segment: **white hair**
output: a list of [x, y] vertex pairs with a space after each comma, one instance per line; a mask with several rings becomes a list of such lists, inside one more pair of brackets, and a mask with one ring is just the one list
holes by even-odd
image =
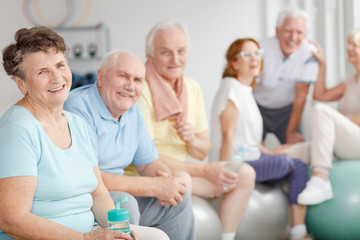
[[308, 30], [310, 26], [310, 17], [307, 12], [306, 13], [303, 9], [296, 7], [289, 7], [284, 9], [278, 14], [277, 21], [277, 28], [281, 28], [286, 18], [294, 18], [292, 19], [300, 18], [304, 18], [306, 22], [306, 29]]
[[102, 61], [101, 64], [101, 69], [107, 69], [113, 67], [116, 63], [116, 59], [121, 55], [126, 55], [139, 60], [142, 64], [143, 62], [140, 57], [136, 54], [128, 50], [117, 49], [109, 52], [104, 56]]
[[153, 40], [155, 35], [158, 30], [167, 30], [167, 29], [175, 27], [179, 29], [183, 32], [185, 36], [187, 41], [187, 45], [189, 45], [189, 37], [188, 32], [185, 26], [185, 25], [180, 22], [172, 20], [166, 20], [155, 25], [146, 36], [146, 43], [145, 50], [147, 55], [153, 56], [154, 51]]
[[353, 29], [349, 34], [348, 33], [347, 40], [351, 40], [349, 39], [353, 40], [356, 45], [360, 45], [360, 28], [356, 28], [358, 29]]

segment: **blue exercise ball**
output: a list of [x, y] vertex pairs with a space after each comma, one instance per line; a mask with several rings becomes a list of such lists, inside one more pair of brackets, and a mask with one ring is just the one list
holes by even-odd
[[192, 196], [192, 203], [195, 222], [196, 240], [220, 240], [222, 237], [222, 229], [220, 220], [216, 211], [205, 199], [196, 196]]
[[360, 160], [339, 160], [333, 162], [333, 167], [329, 175], [333, 189], [334, 198], [318, 205], [308, 206], [306, 221], [308, 232], [314, 236], [316, 240], [351, 240], [360, 239], [360, 226], [359, 228], [360, 218]]

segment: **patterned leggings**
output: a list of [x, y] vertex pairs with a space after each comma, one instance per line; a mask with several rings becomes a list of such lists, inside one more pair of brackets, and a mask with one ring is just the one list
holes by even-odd
[[248, 161], [245, 162], [253, 167], [256, 172], [256, 183], [275, 183], [279, 182], [283, 180], [289, 180], [290, 182], [289, 190], [288, 194], [288, 198], [290, 205], [297, 204], [297, 197], [302, 191], [305, 187], [309, 177], [308, 174], [308, 165], [301, 161], [300, 160], [291, 158], [284, 155], [276, 155], [262, 154], [258, 160]]

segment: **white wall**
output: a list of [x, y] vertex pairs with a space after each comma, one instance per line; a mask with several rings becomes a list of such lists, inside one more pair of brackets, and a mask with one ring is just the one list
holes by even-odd
[[[219, 83], [224, 63], [225, 50], [232, 41], [239, 37], [249, 36], [258, 39], [262, 38], [262, 29], [261, 25], [262, 19], [262, 1], [232, 0], [223, 1], [219, 0], [181, 0], [177, 1], [161, 0], [142, 1], [136, 0], [92, 0], [91, 11], [81, 26], [93, 26], [101, 22], [109, 29], [111, 49], [120, 48], [134, 51], [145, 59], [144, 48], [145, 36], [154, 24], [162, 20], [174, 18], [183, 21], [188, 27], [191, 45], [186, 71], [186, 75], [190, 76], [197, 80], [203, 88], [207, 111], [209, 112], [213, 96]], [[18, 0], [14, 1], [3, 1], [0, 10], [0, 20], [2, 24], [0, 38], [0, 48], [2, 49], [13, 40], [13, 36], [16, 30], [22, 27], [32, 27], [25, 18], [22, 9], [23, 1]], [[0, 114], [4, 113], [8, 107], [21, 97], [13, 81], [6, 75], [1, 66], [0, 75], [2, 82], [0, 92]], [[53, 0], [38, 0], [38, 8], [43, 18], [53, 23], [59, 22], [65, 13], [65, 5], [63, 1]], [[86, 0], [77, 0], [76, 6], [78, 18], [82, 15], [86, 6]], [[31, 14], [37, 19], [36, 11], [33, 7]]]
[[[175, 18], [182, 21], [187, 25], [190, 36], [191, 47], [185, 74], [197, 80], [203, 88], [207, 112], [209, 116], [213, 97], [220, 81], [225, 60], [224, 55], [227, 48], [232, 41], [240, 37], [252, 37], [259, 40], [274, 35], [276, 14], [285, 5], [296, 5], [306, 8], [312, 16], [316, 17], [323, 7], [342, 1], [330, 0], [311, 1], [307, 0], [225, 0], [153, 0], [149, 1], [131, 0], [76, 0], [73, 22], [68, 22], [68, 26], [78, 24], [81, 18], [85, 16], [84, 21], [80, 22], [80, 26], [94, 26], [101, 22], [109, 29], [110, 37], [109, 41], [111, 49], [119, 48], [132, 50], [145, 59], [144, 48], [145, 36], [153, 25], [162, 20]], [[0, 43], [0, 50], [13, 41], [13, 34], [20, 28], [33, 26], [25, 19], [23, 5], [24, 1], [18, 0], [1, 0], [0, 17], [1, 26]], [[65, 16], [65, 1], [53, 0], [32, 1], [30, 13], [37, 21], [55, 23], [60, 21]], [[0, 115], [4, 113], [8, 107], [18, 100], [21, 96], [15, 85], [5, 73], [2, 67], [0, 67], [1, 86], [0, 91]], [[311, 30], [311, 37], [321, 42], [323, 38], [319, 37], [324, 31], [320, 25], [314, 24], [316, 28]], [[347, 1], [347, 8], [356, 11], [351, 8], [356, 1]], [[87, 3], [91, 3], [88, 14], [86, 14]], [[351, 15], [356, 15], [354, 11]]]

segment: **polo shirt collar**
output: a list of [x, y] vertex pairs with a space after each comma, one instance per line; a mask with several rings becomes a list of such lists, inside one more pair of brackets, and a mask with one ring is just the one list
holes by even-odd
[[300, 49], [302, 49], [304, 44], [306, 43], [303, 43], [307, 40], [305, 38], [300, 45], [297, 50], [287, 57], [285, 56], [284, 55], [280, 47], [280, 43], [278, 39], [279, 38], [276, 38], [278, 43], [277, 45], [279, 49], [279, 53], [281, 54], [283, 61], [284, 62], [288, 60], [293, 60], [291, 59], [295, 58], [298, 53]]
[[90, 100], [95, 108], [97, 109], [101, 118], [109, 121], [113, 121], [115, 123], [120, 124], [120, 126], [122, 126], [126, 124], [128, 117], [128, 111], [127, 111], [121, 115], [121, 119], [120, 122], [116, 121], [112, 116], [109, 110], [103, 101], [101, 97], [97, 87], [97, 84], [96, 81], [90, 89]]

